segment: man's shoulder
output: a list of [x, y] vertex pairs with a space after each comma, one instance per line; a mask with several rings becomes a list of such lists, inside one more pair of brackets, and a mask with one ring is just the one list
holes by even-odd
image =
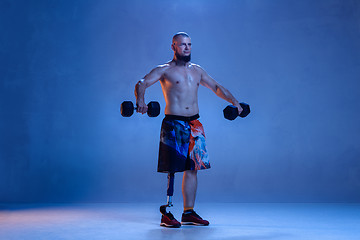
[[164, 63], [166, 64], [161, 64], [156, 67], [156, 68], [163, 69], [170, 67], [170, 63]]
[[201, 66], [199, 64], [191, 63], [191, 66], [197, 68], [201, 68]]
[[165, 72], [163, 71], [165, 71], [171, 66], [167, 63], [159, 65], [157, 65], [154, 69], [153, 67], [152, 72], [163, 73]]
[[204, 70], [199, 64], [191, 63], [191, 66], [200, 71], [204, 71]]

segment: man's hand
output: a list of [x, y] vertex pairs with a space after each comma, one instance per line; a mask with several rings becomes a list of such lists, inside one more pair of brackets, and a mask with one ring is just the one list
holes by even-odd
[[244, 109], [240, 106], [239, 102], [237, 102], [233, 105], [238, 108], [239, 116], [243, 110]]
[[148, 108], [148, 107], [144, 102], [140, 101], [136, 103], [136, 111], [143, 114], [147, 112]]

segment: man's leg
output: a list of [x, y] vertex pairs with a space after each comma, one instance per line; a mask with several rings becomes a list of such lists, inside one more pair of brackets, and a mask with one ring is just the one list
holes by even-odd
[[183, 179], [182, 188], [184, 204], [184, 213], [182, 214], [182, 218], [181, 223], [185, 225], [199, 225], [206, 226], [210, 223], [206, 220], [204, 220], [193, 210], [196, 196], [197, 186], [197, 171], [195, 170], [189, 170], [184, 172]]
[[187, 209], [193, 209], [194, 207], [196, 195], [197, 187], [197, 170], [188, 170], [183, 173], [182, 189], [183, 199], [184, 207], [185, 211]]

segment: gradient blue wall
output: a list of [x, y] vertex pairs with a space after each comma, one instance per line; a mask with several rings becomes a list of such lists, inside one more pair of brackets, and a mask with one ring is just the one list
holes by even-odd
[[[163, 113], [155, 120], [138, 114], [129, 119], [120, 117], [119, 106], [123, 100], [135, 100], [133, 93], [135, 83], [154, 67], [171, 59], [171, 36], [178, 31], [186, 31], [191, 35], [193, 44], [193, 61], [201, 66], [240, 100], [251, 104], [252, 114], [247, 118], [229, 122], [222, 117], [222, 109], [228, 104], [204, 87], [199, 90], [200, 115], [206, 131], [212, 166], [211, 170], [199, 172], [198, 201], [313, 202], [360, 202], [360, 2], [355, 0], [338, 0], [298, 1], [294, 0], [184, 1], [114, 1], [84, 0], [62, 1], [12, 1], [0, 0], [0, 79], [0, 202], [89, 202], [150, 201], [165, 202], [166, 174], [156, 173], [159, 132]], [[165, 107], [159, 83], [147, 90], [146, 101], [157, 100]], [[175, 201], [181, 201], [180, 186], [181, 174], [176, 174]]]

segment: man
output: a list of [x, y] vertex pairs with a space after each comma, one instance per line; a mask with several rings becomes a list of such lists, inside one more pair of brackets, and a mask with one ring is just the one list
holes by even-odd
[[[209, 225], [208, 221], [204, 220], [193, 210], [194, 206], [197, 188], [197, 170], [206, 169], [210, 168], [205, 142], [205, 136], [202, 124], [199, 122], [198, 89], [200, 84], [210, 89], [218, 96], [229, 102], [238, 108], [240, 114], [242, 109], [238, 102], [229, 91], [218, 83], [212, 78], [198, 65], [191, 63], [191, 40], [188, 34], [184, 32], [179, 32], [173, 36], [171, 48], [174, 52], [174, 58], [166, 64], [160, 65], [155, 68], [136, 84], [135, 89], [137, 112], [144, 114], [147, 110], [147, 106], [144, 99], [145, 89], [149, 87], [158, 81], [160, 81], [166, 103], [165, 112], [165, 117], [162, 123], [158, 164], [158, 172], [184, 172], [183, 176], [182, 187], [184, 206], [184, 212], [182, 215], [182, 224], [205, 225]], [[161, 225], [168, 227], [179, 227], [180, 224], [170, 212], [162, 216]]]

